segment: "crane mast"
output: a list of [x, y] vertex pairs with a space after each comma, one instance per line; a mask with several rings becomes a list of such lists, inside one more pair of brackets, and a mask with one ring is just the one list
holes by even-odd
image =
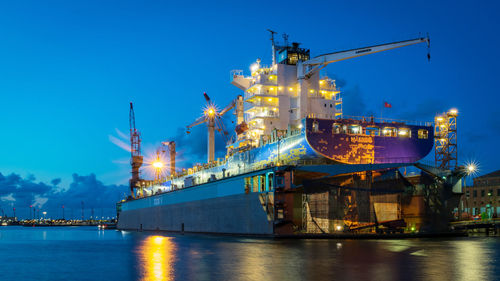
[[220, 132], [226, 138], [228, 134], [221, 119], [222, 116], [232, 109], [236, 107], [237, 122], [239, 124], [244, 121], [243, 118], [243, 97], [240, 95], [234, 100], [229, 103], [230, 104], [220, 111], [217, 108], [211, 101], [209, 96], [204, 92], [204, 97], [207, 103], [206, 107], [204, 108], [203, 115], [197, 119], [191, 124], [186, 127], [187, 133], [191, 132], [189, 130], [193, 127], [206, 122], [208, 131], [207, 148], [207, 160], [209, 164], [215, 160], [215, 129]]
[[129, 121], [130, 132], [131, 154], [131, 160], [132, 176], [129, 182], [132, 197], [136, 198], [135, 197], [134, 189], [137, 185], [140, 180], [140, 168], [143, 163], [143, 157], [141, 154], [141, 141], [140, 134], [135, 126], [135, 116], [132, 102], [130, 102]]

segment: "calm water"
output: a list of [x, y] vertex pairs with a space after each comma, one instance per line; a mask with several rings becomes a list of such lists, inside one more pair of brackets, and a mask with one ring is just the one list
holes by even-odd
[[93, 227], [30, 228], [16, 227], [1, 227], [0, 232], [0, 280], [190, 280], [440, 280], [500, 280], [500, 238], [483, 237], [433, 240], [286, 240], [256, 239], [193, 235], [176, 235], [112, 231], [100, 231]]

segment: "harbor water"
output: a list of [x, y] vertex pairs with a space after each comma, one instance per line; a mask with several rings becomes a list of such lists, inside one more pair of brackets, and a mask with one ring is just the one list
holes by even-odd
[[143, 232], [130, 232], [111, 230], [99, 230], [94, 227], [27, 227], [10, 226], [0, 228], [0, 280], [221, 280], [429, 280], [500, 280], [500, 237], [481, 237], [434, 239], [380, 240], [324, 240], [270, 239]]

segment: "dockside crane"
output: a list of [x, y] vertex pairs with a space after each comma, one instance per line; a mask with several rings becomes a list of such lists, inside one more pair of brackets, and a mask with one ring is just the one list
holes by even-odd
[[190, 133], [190, 129], [193, 127], [203, 123], [207, 123], [208, 134], [207, 147], [208, 152], [207, 157], [208, 163], [214, 162], [215, 158], [215, 129], [221, 133], [227, 142], [229, 141], [228, 137], [229, 133], [227, 132], [221, 119], [223, 115], [235, 107], [237, 108], [236, 112], [237, 118], [237, 122], [239, 123], [243, 122], [243, 98], [239, 96], [223, 109], [219, 111], [216, 105], [211, 101], [209, 96], [205, 93], [203, 93], [205, 99], [207, 103], [203, 111], [203, 115], [197, 119], [191, 124], [186, 127], [188, 133]]
[[130, 132], [131, 154], [131, 160], [132, 176], [129, 182], [132, 197], [135, 198], [134, 188], [136, 188], [137, 184], [140, 180], [140, 168], [143, 163], [143, 157], [141, 154], [141, 139], [140, 134], [135, 125], [135, 116], [132, 102], [130, 102], [129, 121]]

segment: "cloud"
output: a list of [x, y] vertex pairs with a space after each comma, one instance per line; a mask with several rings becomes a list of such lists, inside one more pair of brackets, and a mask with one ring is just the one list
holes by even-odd
[[2, 201], [9, 202], [9, 201], [14, 202], [15, 200], [14, 196], [13, 198], [13, 193], [11, 193], [2, 197], [0, 197], [1, 202]]
[[0, 209], [9, 211], [11, 207], [16, 207], [16, 212], [19, 217], [28, 218], [32, 217], [30, 207], [31, 206], [47, 211], [51, 218], [62, 217], [62, 206], [64, 206], [66, 211], [65, 217], [70, 218], [72, 212], [74, 218], [81, 217], [82, 201], [84, 205], [85, 218], [89, 217], [93, 209], [96, 215], [112, 216], [116, 215], [115, 204], [128, 194], [128, 186], [122, 185], [106, 185], [99, 181], [94, 174], [82, 176], [74, 173], [69, 187], [62, 189], [57, 185], [62, 181], [58, 178], [52, 180], [50, 185], [40, 182], [35, 182], [35, 178], [32, 174], [24, 178], [17, 174], [13, 173], [5, 176], [0, 172]]
[[57, 186], [61, 181], [61, 179], [59, 178], [55, 178], [57, 179], [53, 179], [51, 182], [52, 185]]

